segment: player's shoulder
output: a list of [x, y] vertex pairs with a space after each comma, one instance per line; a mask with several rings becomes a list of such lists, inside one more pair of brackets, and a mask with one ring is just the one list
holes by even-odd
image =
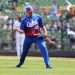
[[21, 18], [21, 22], [22, 21], [26, 20], [27, 16], [24, 16]]
[[42, 16], [38, 14], [33, 14], [33, 17], [38, 18], [42, 18]]

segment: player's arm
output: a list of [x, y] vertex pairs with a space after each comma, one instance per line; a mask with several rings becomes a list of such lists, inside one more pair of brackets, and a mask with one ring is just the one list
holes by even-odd
[[55, 42], [51, 40], [52, 39], [48, 36], [48, 32], [45, 26], [44, 25], [41, 29], [43, 30], [45, 40], [50, 44], [51, 44], [55, 45]]
[[43, 32], [45, 40], [49, 43], [55, 44], [55, 42], [50, 39], [48, 35], [48, 32], [45, 26], [44, 25], [43, 20], [42, 22], [42, 18], [40, 18], [39, 21], [40, 28], [40, 32]]
[[23, 30], [19, 29], [21, 28], [16, 28], [16, 31], [20, 33], [24, 33]]
[[23, 30], [20, 29], [19, 23], [15, 22], [14, 25], [14, 30], [20, 33], [23, 33]]
[[43, 27], [40, 27], [40, 33], [43, 34], [44, 37], [48, 37], [48, 32], [45, 26], [41, 26]]
[[38, 22], [38, 23], [40, 27], [40, 32], [41, 32], [45, 35], [43, 36], [48, 36], [48, 33], [46, 27], [44, 25], [43, 21], [41, 17], [39, 17]]
[[23, 30], [21, 30], [15, 23], [14, 26], [14, 30], [20, 33], [24, 33]]

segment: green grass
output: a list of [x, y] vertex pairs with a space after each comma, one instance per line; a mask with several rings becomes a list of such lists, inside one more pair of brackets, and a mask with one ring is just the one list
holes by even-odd
[[25, 64], [20, 68], [16, 68], [15, 66], [18, 62], [18, 61], [17, 57], [13, 57], [9, 56], [10, 57], [4, 56], [5, 57], [1, 56], [0, 57], [0, 75], [75, 75], [75, 58], [51, 58], [51, 60], [53, 67], [52, 69], [47, 69], [49, 70], [46, 69], [42, 59], [39, 57], [27, 57]]

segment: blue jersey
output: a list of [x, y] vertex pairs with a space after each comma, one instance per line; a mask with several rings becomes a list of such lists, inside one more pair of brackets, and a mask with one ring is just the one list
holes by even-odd
[[34, 14], [30, 17], [29, 16], [25, 16], [21, 22], [21, 27], [20, 28], [24, 31], [26, 36], [33, 36], [31, 37], [35, 36], [39, 36], [38, 35], [40, 32], [40, 27], [43, 27], [43, 22], [41, 16]]

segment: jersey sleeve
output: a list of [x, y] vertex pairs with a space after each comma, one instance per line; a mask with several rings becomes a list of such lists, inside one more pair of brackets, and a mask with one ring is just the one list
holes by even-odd
[[44, 24], [43, 21], [42, 17], [39, 17], [38, 22], [39, 26], [42, 27], [43, 27]]

